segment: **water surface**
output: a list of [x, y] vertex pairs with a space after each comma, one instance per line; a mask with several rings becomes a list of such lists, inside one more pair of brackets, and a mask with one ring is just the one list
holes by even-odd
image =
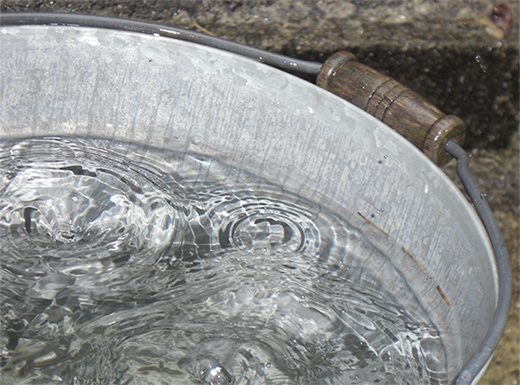
[[2, 384], [201, 384], [205, 385], [248, 384], [338, 385], [343, 384], [446, 384], [444, 349], [438, 332], [414, 295], [396, 298], [394, 294], [407, 287], [404, 279], [357, 229], [327, 209], [217, 160], [92, 139], [40, 138], [0, 143], [0, 194], [1, 316], [1, 350]]

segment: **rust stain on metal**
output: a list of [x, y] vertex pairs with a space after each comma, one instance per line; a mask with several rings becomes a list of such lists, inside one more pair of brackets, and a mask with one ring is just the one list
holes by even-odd
[[450, 308], [451, 308], [451, 304], [442, 291], [440, 287], [441, 286], [436, 286], [436, 288], [439, 294], [448, 306]]
[[374, 228], [380, 232], [387, 237], [389, 237], [389, 234], [384, 231], [380, 228], [374, 224], [368, 219], [359, 212], [357, 212], [358, 215]]
[[428, 273], [423, 265], [410, 253], [403, 247], [401, 249], [405, 254], [411, 258], [413, 262], [415, 262], [426, 276], [426, 277], [430, 279], [431, 277]]

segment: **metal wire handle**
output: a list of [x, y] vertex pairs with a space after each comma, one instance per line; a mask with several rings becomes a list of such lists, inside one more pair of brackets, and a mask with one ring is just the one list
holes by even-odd
[[[318, 75], [321, 68], [321, 63], [298, 59], [248, 46], [220, 38], [179, 28], [164, 26], [151, 23], [108, 17], [86, 15], [43, 13], [5, 13], [0, 15], [0, 26], [13, 25], [54, 25], [81, 26], [129, 31], [162, 36], [196, 43], [245, 56], [289, 72], [314, 75]], [[468, 167], [468, 158], [466, 153], [454, 140], [449, 140], [445, 146], [446, 151], [452, 155], [457, 161], [457, 172], [488, 234], [495, 256], [495, 261], [497, 266], [499, 289], [498, 300], [493, 323], [478, 351], [465, 366], [459, 374], [456, 380], [455, 385], [470, 385], [480, 375], [482, 370], [493, 355], [504, 330], [510, 310], [512, 298], [512, 276], [509, 255], [506, 248], [504, 239], [497, 222], [488, 203], [478, 187]]]
[[111, 17], [57, 13], [2, 13], [0, 17], [0, 26], [13, 25], [52, 25], [79, 26], [128, 31], [156, 35], [200, 44], [234, 53], [254, 59], [258, 61], [287, 71], [313, 75], [317, 75], [321, 68], [321, 63], [298, 59], [252, 47], [217, 37], [184, 29], [151, 23]]
[[495, 256], [498, 274], [498, 282], [499, 290], [498, 301], [492, 325], [478, 352], [474, 355], [459, 374], [455, 384], [460, 385], [471, 384], [492, 356], [495, 351], [505, 327], [509, 314], [512, 298], [512, 275], [509, 256], [501, 230], [490, 207], [475, 181], [469, 169], [468, 155], [454, 140], [449, 140], [445, 147], [446, 151], [452, 155], [457, 161], [457, 172], [488, 234]]

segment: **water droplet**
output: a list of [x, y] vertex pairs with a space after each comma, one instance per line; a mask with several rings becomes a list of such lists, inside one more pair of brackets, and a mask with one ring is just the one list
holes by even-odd
[[195, 145], [200, 145], [203, 139], [202, 136], [198, 135], [195, 135], [191, 137], [191, 142]]
[[483, 73], [487, 73], [488, 72], [488, 68], [487, 66], [480, 55], [478, 53], [475, 57], [475, 61], [477, 62]]

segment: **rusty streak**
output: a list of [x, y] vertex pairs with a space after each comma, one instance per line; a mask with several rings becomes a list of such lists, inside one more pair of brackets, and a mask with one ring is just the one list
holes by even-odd
[[412, 259], [412, 261], [416, 263], [426, 276], [427, 278], [431, 278], [430, 276], [422, 264], [412, 255], [403, 247], [402, 246], [402, 251]]
[[378, 227], [374, 224], [368, 219], [359, 212], [356, 213], [362, 218], [369, 224], [377, 230], [387, 237], [389, 237], [389, 234], [384, 231]]
[[448, 306], [450, 308], [451, 308], [451, 304], [446, 297], [442, 291], [440, 287], [441, 286], [436, 286], [436, 288], [439, 294]]

